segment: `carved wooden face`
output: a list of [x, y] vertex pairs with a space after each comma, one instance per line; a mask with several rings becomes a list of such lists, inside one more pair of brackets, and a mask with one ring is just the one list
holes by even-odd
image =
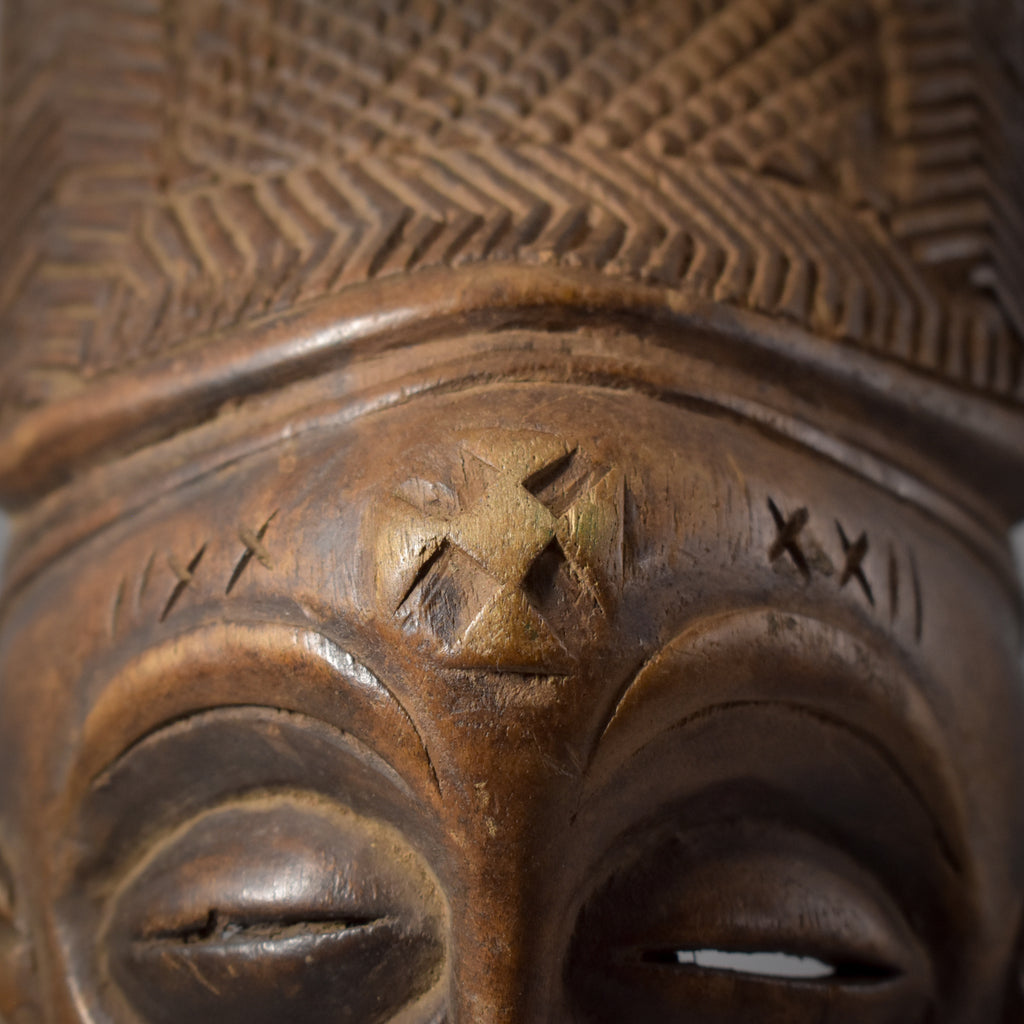
[[1024, 724], [1013, 600], [1001, 581], [947, 528], [876, 485], [738, 421], [611, 390], [514, 383], [409, 403], [344, 424], [331, 421], [213, 472], [78, 546], [25, 589], [7, 614], [0, 652], [0, 837], [8, 863], [0, 876], [0, 998], [14, 1020], [220, 1024], [294, 1021], [617, 1022], [948, 1024], [1017, 1019], [1024, 864]]

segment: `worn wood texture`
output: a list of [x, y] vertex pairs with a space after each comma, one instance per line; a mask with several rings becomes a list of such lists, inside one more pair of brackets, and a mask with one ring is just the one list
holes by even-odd
[[7, 0], [4, 7], [0, 197], [0, 495], [15, 527], [0, 609], [0, 1016], [13, 1024], [275, 1024], [306, 1021], [413, 1024], [1017, 1024], [1024, 1019], [1024, 715], [1019, 586], [1008, 568], [1007, 525], [1024, 514], [1024, 7], [1013, 0]]

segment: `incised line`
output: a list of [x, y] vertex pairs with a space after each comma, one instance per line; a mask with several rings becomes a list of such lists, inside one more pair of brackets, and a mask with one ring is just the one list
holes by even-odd
[[777, 529], [777, 536], [769, 551], [769, 560], [774, 563], [784, 552], [788, 554], [807, 581], [811, 578], [811, 571], [805, 555], [798, 542], [799, 535], [808, 524], [810, 516], [806, 507], [799, 508], [790, 517], [786, 518], [772, 499], [768, 497], [768, 505]]
[[225, 590], [225, 595], [229, 595], [254, 557], [265, 569], [272, 570], [274, 566], [271, 556], [263, 541], [270, 526], [280, 511], [276, 509], [256, 532], [244, 526], [238, 527], [238, 536], [245, 549], [234, 569]]
[[185, 590], [192, 581], [195, 573], [208, 546], [204, 543], [184, 569], [173, 554], [168, 557], [168, 562], [178, 581], [167, 602], [160, 617], [161, 623], [165, 620]]
[[868, 539], [866, 533], [862, 532], [855, 542], [851, 542], [837, 519], [836, 525], [845, 557], [845, 562], [839, 583], [841, 590], [853, 577], [857, 580], [871, 605], [875, 606], [875, 600], [872, 589], [863, 569], [863, 562], [868, 550]]

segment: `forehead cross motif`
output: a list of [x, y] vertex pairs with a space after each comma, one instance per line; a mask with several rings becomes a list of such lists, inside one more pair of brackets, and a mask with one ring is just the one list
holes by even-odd
[[574, 659], [572, 649], [585, 637], [588, 621], [610, 612], [622, 578], [624, 478], [620, 468], [598, 471], [566, 440], [540, 432], [494, 430], [463, 437], [444, 480], [407, 479], [383, 504], [377, 552], [378, 597], [387, 612], [397, 617], [406, 631], [432, 635], [446, 661], [459, 667], [533, 673], [566, 672]]

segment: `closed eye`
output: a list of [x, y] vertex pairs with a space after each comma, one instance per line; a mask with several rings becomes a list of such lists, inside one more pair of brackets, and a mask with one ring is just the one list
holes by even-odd
[[142, 858], [114, 895], [102, 935], [115, 981], [139, 1018], [157, 1024], [275, 1024], [293, 1019], [298, 1004], [303, 1020], [355, 1020], [371, 1024], [384, 1024], [434, 988], [437, 1001], [444, 954], [439, 885], [404, 836], [386, 824], [303, 792], [256, 793], [213, 807], [163, 837]]

